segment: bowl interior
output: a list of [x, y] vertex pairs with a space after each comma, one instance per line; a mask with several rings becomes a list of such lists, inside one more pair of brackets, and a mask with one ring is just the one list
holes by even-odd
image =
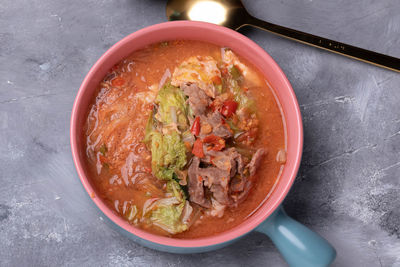
[[[248, 38], [230, 29], [202, 22], [177, 21], [179, 22], [168, 22], [148, 27], [128, 36], [109, 49], [94, 65], [82, 83], [75, 101], [71, 118], [71, 145], [74, 162], [81, 180], [86, 190], [103, 213], [119, 226], [140, 238], [162, 245], [181, 247], [197, 247], [214, 245], [232, 240], [252, 230], [268, 217], [281, 203], [288, 192], [296, 176], [301, 157], [303, 137], [301, 118], [299, 107], [294, 93], [285, 75], [273, 59], [261, 48]], [[134, 51], [140, 49], [149, 44], [163, 41], [176, 39], [199, 40], [230, 48], [238, 54], [253, 63], [267, 79], [281, 105], [286, 125], [287, 161], [279, 181], [270, 196], [256, 212], [240, 225], [232, 229], [214, 236], [190, 240], [176, 239], [154, 235], [132, 226], [109, 209], [97, 195], [95, 190], [88, 177], [88, 173], [85, 169], [85, 161], [83, 128], [89, 107], [98, 84], [103, 78], [110, 68]]]

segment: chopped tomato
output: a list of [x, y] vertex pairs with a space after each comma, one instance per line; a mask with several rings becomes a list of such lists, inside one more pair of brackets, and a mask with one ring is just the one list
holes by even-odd
[[218, 136], [214, 135], [208, 135], [210, 136], [206, 136], [203, 140], [204, 143], [211, 144], [211, 147], [208, 149], [211, 150], [219, 151], [222, 150], [225, 146], [225, 140], [222, 138]]
[[200, 117], [196, 117], [191, 128], [191, 133], [196, 136], [198, 136], [200, 131]]
[[202, 158], [206, 155], [204, 155], [203, 146], [203, 141], [202, 143], [201, 139], [196, 139], [196, 141], [195, 141], [193, 146], [192, 153], [193, 154], [198, 157], [201, 158]]
[[121, 86], [125, 84], [125, 80], [123, 78], [119, 77], [118, 77], [114, 79], [113, 79], [111, 83], [112, 83], [113, 86]]
[[228, 100], [224, 102], [220, 112], [223, 116], [228, 117], [232, 116], [232, 114], [234, 114], [238, 106], [238, 103], [236, 101]]
[[214, 76], [212, 79], [213, 84], [218, 85], [222, 84], [221, 78], [218, 76]]

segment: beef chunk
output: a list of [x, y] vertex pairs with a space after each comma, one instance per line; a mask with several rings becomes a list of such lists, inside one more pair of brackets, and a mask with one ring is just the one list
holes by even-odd
[[230, 180], [230, 169], [228, 170], [224, 170], [214, 167], [208, 167], [206, 168], [200, 168], [199, 170], [199, 174], [204, 180], [204, 185], [210, 187], [213, 185], [220, 185], [224, 187], [225, 188], [227, 188]]
[[224, 124], [224, 119], [222, 115], [217, 111], [215, 111], [207, 116], [203, 116], [202, 115], [201, 120], [211, 125], [212, 127], [212, 134], [221, 137], [225, 139], [230, 138], [233, 136], [233, 132], [230, 128], [225, 122]]
[[230, 148], [223, 151], [217, 151], [209, 150], [211, 151], [206, 151], [206, 156], [205, 160], [206, 160], [210, 161], [206, 163], [211, 163], [217, 167], [218, 168], [224, 170], [230, 170], [230, 177], [234, 177], [236, 173], [238, 173], [243, 176], [243, 172], [244, 166], [242, 156], [237, 152], [235, 148]]
[[205, 92], [199, 88], [196, 84], [190, 83], [186, 83], [188, 84], [182, 84], [181, 89], [183, 90], [184, 94], [188, 96], [188, 100], [189, 104], [192, 109], [195, 116], [205, 115], [207, 110], [207, 108], [210, 104], [211, 103], [211, 99], [207, 96]]
[[252, 187], [252, 182], [246, 178], [244, 176], [243, 189], [239, 192], [235, 193], [231, 193], [230, 197], [233, 200], [231, 206], [237, 207], [237, 205], [244, 201], [247, 197]]
[[260, 164], [263, 156], [264, 156], [265, 152], [265, 150], [261, 148], [256, 151], [256, 152], [253, 156], [250, 162], [246, 167], [250, 168], [249, 169], [250, 177], [255, 175], [256, 171]]
[[229, 205], [233, 204], [228, 194], [228, 190], [222, 186], [220, 185], [212, 185], [210, 189], [213, 194], [213, 197], [221, 204], [225, 205]]
[[190, 166], [188, 170], [188, 181], [189, 179], [188, 188], [190, 197], [190, 201], [207, 208], [211, 207], [210, 201], [209, 200], [205, 198], [204, 194], [203, 181], [199, 173], [200, 168], [199, 167], [200, 162], [199, 158], [195, 157], [194, 157]]
[[[200, 158], [194, 157], [188, 171], [189, 187], [190, 200], [195, 203], [207, 208], [215, 209], [211, 202], [213, 201], [218, 204], [218, 212], [213, 212], [217, 215], [222, 216], [225, 207], [228, 206], [234, 207], [246, 199], [252, 187], [252, 176], [254, 176], [261, 162], [262, 158], [265, 153], [264, 149], [258, 149], [254, 154], [250, 162], [245, 166], [242, 155], [233, 147], [224, 149], [220, 151], [208, 150], [204, 146], [204, 157]], [[207, 122], [213, 126], [213, 134], [216, 128], [225, 126], [221, 122], [222, 117], [217, 111], [207, 116], [202, 116], [202, 119], [207, 119]], [[248, 169], [248, 174], [244, 171]], [[201, 162], [204, 166], [200, 167]]]

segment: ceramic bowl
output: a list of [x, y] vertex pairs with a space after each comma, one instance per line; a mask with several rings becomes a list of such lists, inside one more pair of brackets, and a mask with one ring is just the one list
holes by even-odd
[[[302, 121], [299, 107], [296, 97], [288, 80], [278, 65], [264, 50], [251, 40], [243, 35], [227, 28], [203, 22], [178, 21], [163, 23], [147, 27], [129, 35], [110, 48], [93, 66], [85, 78], [79, 90], [72, 110], [70, 134], [73, 159], [81, 182], [95, 204], [120, 230], [136, 242], [154, 249], [175, 253], [193, 253], [213, 250], [226, 246], [253, 231], [257, 231], [267, 234], [273, 241], [289, 264], [295, 266], [324, 266], [333, 261], [336, 253], [332, 246], [321, 237], [307, 228], [288, 217], [281, 207], [282, 202], [288, 193], [295, 179], [301, 160], [303, 141]], [[200, 40], [224, 47], [229, 47], [238, 54], [253, 63], [267, 79], [280, 103], [286, 124], [287, 162], [276, 186], [266, 201], [256, 212], [237, 227], [213, 236], [195, 239], [177, 239], [155, 235], [134, 227], [117, 215], [98, 197], [84, 164], [84, 145], [83, 126], [85, 122], [88, 110], [98, 84], [106, 74], [110, 68], [136, 50], [140, 49], [149, 44], [176, 39]]]

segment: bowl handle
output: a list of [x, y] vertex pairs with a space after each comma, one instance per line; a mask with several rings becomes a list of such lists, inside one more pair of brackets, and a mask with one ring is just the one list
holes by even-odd
[[336, 250], [322, 237], [288, 216], [281, 206], [254, 230], [268, 235], [290, 266], [308, 266], [312, 267], [317, 266], [328, 266], [332, 263], [336, 256]]

